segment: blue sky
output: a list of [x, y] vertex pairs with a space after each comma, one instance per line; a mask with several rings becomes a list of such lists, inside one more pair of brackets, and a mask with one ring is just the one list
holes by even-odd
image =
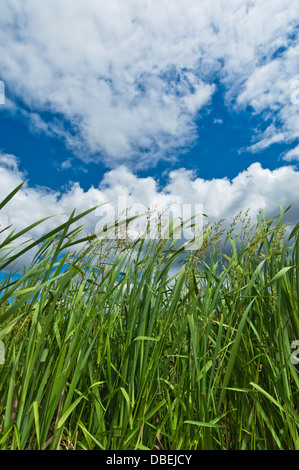
[[[0, 199], [25, 179], [26, 185], [0, 216], [0, 225], [11, 224], [19, 228], [46, 215], [68, 213], [74, 208], [85, 210], [95, 204], [127, 195], [130, 203], [166, 205], [172, 202], [202, 204], [211, 219], [230, 218], [251, 207], [253, 215], [265, 207], [270, 216], [279, 212], [279, 205], [295, 204], [287, 219], [291, 223], [297, 222], [299, 210], [299, 43], [299, 6], [297, 0], [259, 1], [215, 0], [211, 1], [155, 0], [101, 1], [16, 0], [9, 2], [0, 0], [0, 79], [5, 87], [5, 104], [0, 104]], [[94, 230], [97, 218], [89, 217], [87, 230]], [[51, 221], [45, 227], [36, 229], [31, 235], [35, 236], [55, 222]]]
[[[287, 164], [281, 157], [283, 153], [293, 148], [293, 144], [279, 143], [255, 153], [243, 150], [250, 145], [254, 129], [259, 126], [263, 127], [264, 123], [260, 116], [255, 116], [249, 111], [236, 112], [228, 110], [223, 101], [223, 94], [219, 90], [214, 96], [211, 104], [195, 121], [197, 129], [197, 136], [193, 143], [185, 148], [177, 149], [177, 161], [170, 164], [166, 161], [159, 162], [152, 168], [140, 169], [137, 173], [143, 176], [149, 175], [165, 183], [169, 170], [183, 167], [187, 169], [194, 170], [203, 178], [208, 179], [227, 177], [231, 179], [250, 166], [253, 162], [261, 162], [262, 166], [272, 170]], [[76, 158], [73, 152], [65, 146], [64, 142], [60, 139], [34, 132], [29, 128], [26, 120], [18, 118], [7, 113], [1, 113], [0, 118], [1, 152], [17, 156], [20, 162], [19, 167], [27, 176], [31, 184], [48, 187], [54, 190], [63, 191], [70, 181], [79, 181], [81, 186], [87, 191], [91, 185], [97, 186], [107, 168], [101, 161], [84, 163], [80, 161], [66, 169], [61, 168], [62, 162]], [[57, 116], [48, 115], [50, 121]], [[6, 93], [9, 99], [9, 88]]]
[[[169, 170], [183, 167], [190, 170], [195, 170], [200, 177], [207, 179], [228, 177], [232, 179], [255, 162], [261, 162], [262, 166], [271, 170], [287, 164], [292, 165], [294, 162], [286, 163], [281, 157], [283, 153], [293, 148], [293, 144], [279, 143], [255, 153], [243, 149], [250, 145], [253, 134], [255, 128], [264, 126], [264, 122], [260, 115], [254, 116], [249, 110], [238, 112], [230, 111], [223, 102], [223, 90], [216, 92], [210, 104], [195, 121], [197, 135], [191, 145], [177, 149], [177, 161], [170, 163], [166, 161], [157, 162], [152, 168], [140, 169], [136, 173], [142, 176], [151, 176], [159, 180], [162, 185], [166, 183]], [[63, 191], [70, 181], [79, 181], [84, 190], [88, 190], [92, 184], [96, 187], [108, 168], [100, 161], [87, 163], [78, 161], [68, 168], [60, 168], [63, 162], [76, 158], [72, 150], [68, 149], [61, 139], [32, 131], [25, 119], [21, 119], [6, 113], [1, 113], [0, 120], [1, 152], [18, 156], [20, 170], [26, 173], [31, 184], [48, 187], [54, 190]], [[52, 120], [58, 117], [50, 115], [46, 119]], [[6, 89], [7, 97], [10, 98], [10, 90]]]

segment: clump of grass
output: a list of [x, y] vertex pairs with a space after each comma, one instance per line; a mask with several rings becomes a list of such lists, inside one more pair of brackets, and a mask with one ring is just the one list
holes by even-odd
[[[38, 249], [31, 265], [16, 282], [8, 273], [0, 285], [0, 338], [5, 344], [5, 364], [0, 366], [0, 449], [171, 449], [299, 449], [299, 386], [298, 367], [291, 360], [290, 343], [299, 338], [299, 224], [295, 227], [287, 242], [284, 237], [285, 229], [282, 210], [279, 217], [270, 219], [261, 214], [256, 225], [249, 224], [247, 215], [240, 215], [226, 231], [218, 224], [205, 230], [202, 247], [196, 251], [185, 251], [186, 245], [177, 246], [175, 239], [139, 240], [116, 242], [91, 235], [80, 239], [80, 228], [71, 229], [84, 214], [77, 216], [73, 213], [65, 224], [15, 254], [11, 247], [21, 234], [12, 233], [0, 243], [0, 266], [3, 271], [30, 247]], [[184, 254], [184, 259], [175, 276], [170, 277], [170, 272]], [[236, 222], [241, 221], [243, 232], [234, 233]], [[86, 246], [74, 253], [74, 247], [83, 240]], [[232, 245], [228, 255], [221, 242]], [[15, 191], [0, 205], [0, 209], [13, 197]]]

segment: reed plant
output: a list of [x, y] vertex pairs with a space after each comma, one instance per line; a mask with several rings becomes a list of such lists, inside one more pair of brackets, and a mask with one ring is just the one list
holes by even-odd
[[[76, 216], [74, 212], [65, 223], [37, 240], [18, 247], [18, 240], [34, 226], [17, 233], [2, 228], [0, 247], [0, 269], [5, 274], [0, 284], [0, 340], [5, 344], [5, 363], [0, 366], [0, 449], [69, 450], [153, 450], [244, 450], [299, 449], [299, 369], [290, 345], [299, 338], [299, 223], [287, 239], [282, 207], [279, 216], [268, 219], [262, 212], [255, 224], [249, 223], [247, 215], [238, 217], [242, 230], [235, 231], [237, 218], [227, 230], [220, 224], [205, 226], [201, 248], [188, 251], [185, 243], [178, 244], [174, 238], [149, 240], [109, 240], [101, 234], [84, 236], [78, 222], [92, 210]], [[32, 262], [17, 280], [13, 277], [11, 266], [34, 248]], [[0, 205], [1, 210], [21, 187], [17, 187]]]

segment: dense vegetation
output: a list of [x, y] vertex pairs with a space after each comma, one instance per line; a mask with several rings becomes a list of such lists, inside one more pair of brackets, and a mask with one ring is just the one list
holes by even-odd
[[[73, 213], [66, 223], [47, 235], [20, 248], [17, 253], [11, 248], [26, 231], [17, 233], [2, 229], [0, 245], [0, 270], [5, 273], [29, 248], [38, 248], [29, 267], [18, 280], [6, 273], [0, 284], [0, 339], [5, 343], [5, 364], [0, 366], [0, 449], [224, 449], [299, 449], [299, 369], [295, 360], [291, 361], [291, 342], [299, 339], [299, 224], [286, 240], [282, 209], [279, 217], [270, 219], [261, 214], [255, 224], [250, 223], [247, 215], [236, 218], [229, 229], [223, 229], [221, 224], [205, 227], [202, 248], [188, 252], [173, 240], [109, 240], [93, 235], [80, 241], [80, 228], [73, 228], [81, 217]], [[0, 204], [0, 210], [14, 195], [18, 188]], [[74, 253], [74, 249], [79, 242], [85, 246]], [[179, 267], [172, 277], [174, 266]], [[236, 233], [237, 221], [241, 227]]]

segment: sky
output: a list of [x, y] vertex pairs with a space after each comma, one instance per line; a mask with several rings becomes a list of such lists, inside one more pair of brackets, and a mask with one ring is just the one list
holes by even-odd
[[[254, 216], [263, 208], [269, 216], [278, 214], [280, 205], [293, 207], [286, 215], [286, 221], [292, 225], [299, 220], [299, 0], [108, 0], [9, 0], [0, 0], [0, 201], [19, 184], [25, 180], [23, 188], [0, 214], [0, 225], [20, 229], [48, 215], [57, 215], [28, 234], [35, 237], [57, 225], [75, 208], [79, 212], [108, 201], [115, 205], [119, 196], [126, 196], [129, 204], [162, 207], [173, 204], [202, 204], [204, 213], [212, 220], [233, 218], [239, 211], [249, 209]], [[94, 232], [101, 214], [97, 212], [86, 218], [86, 231]]]

